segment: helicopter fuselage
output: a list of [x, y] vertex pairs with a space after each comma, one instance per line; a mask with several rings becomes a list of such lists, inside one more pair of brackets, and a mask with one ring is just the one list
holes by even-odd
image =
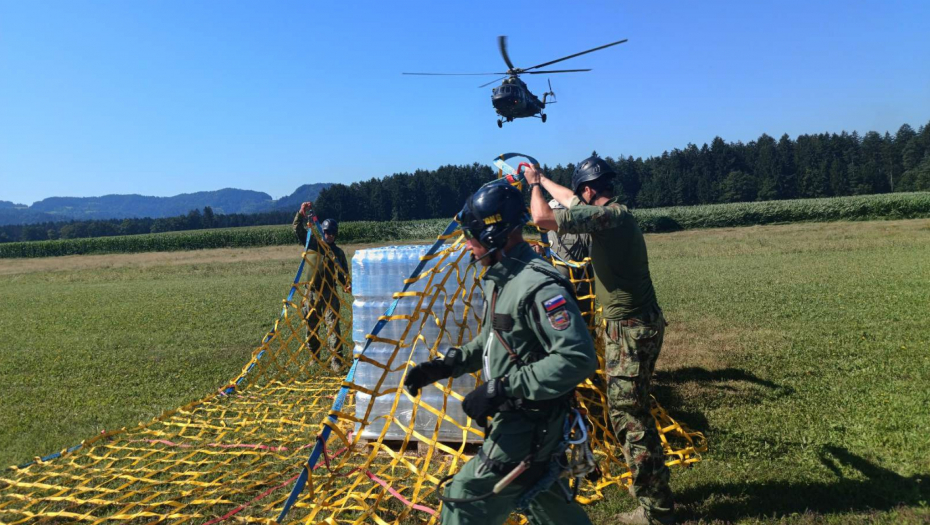
[[[550, 65], [626, 42], [626, 39], [614, 42], [526, 68], [518, 68], [512, 63], [507, 52], [507, 36], [498, 36], [498, 43], [501, 55], [508, 68], [506, 72], [482, 73], [449, 73], [405, 72], [404, 75], [429, 75], [433, 76], [460, 75], [507, 75], [500, 86], [492, 88], [492, 103], [497, 113], [502, 117], [496, 120], [499, 128], [503, 126], [504, 121], [511, 122], [516, 118], [533, 117], [538, 116], [544, 124], [548, 118], [544, 110], [547, 104], [555, 103], [555, 95], [549, 82], [549, 91], [543, 94], [542, 100], [530, 92], [526, 85], [518, 76], [525, 74], [544, 74], [571, 73], [591, 71], [591, 69], [565, 69], [547, 70], [539, 69]], [[477, 87], [483, 88], [498, 81], [494, 80], [483, 84]]]
[[497, 113], [509, 121], [515, 118], [531, 117], [541, 113], [545, 106], [536, 96], [532, 94], [523, 82], [518, 79], [507, 79], [499, 86], [492, 89], [492, 103]]

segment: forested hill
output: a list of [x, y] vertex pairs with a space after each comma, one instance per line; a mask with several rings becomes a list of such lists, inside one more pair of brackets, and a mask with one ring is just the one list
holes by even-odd
[[[916, 131], [906, 123], [894, 134], [845, 132], [802, 135], [793, 140], [786, 134], [777, 139], [765, 134], [747, 144], [727, 142], [719, 137], [699, 147], [693, 144], [650, 158], [606, 157], [618, 173], [617, 188], [631, 207], [651, 207], [840, 196], [930, 190], [930, 123]], [[459, 210], [469, 194], [495, 175], [487, 165], [474, 164], [469, 166], [443, 166], [436, 170], [421, 170], [346, 185], [336, 184], [321, 192], [317, 202], [317, 215], [344, 220], [402, 220], [450, 217]], [[568, 186], [574, 165], [543, 166], [551, 178]], [[590, 152], [579, 152], [579, 161]], [[601, 150], [602, 156], [612, 153]]]
[[137, 195], [107, 195], [99, 197], [76, 198], [72, 197], [52, 197], [34, 203], [29, 210], [86, 219], [99, 219], [149, 217], [156, 218], [181, 215], [193, 209], [198, 209], [208, 205], [218, 213], [250, 213], [269, 209], [274, 201], [268, 193], [227, 188], [215, 191], [199, 192], [168, 197], [156, 197]]
[[281, 210], [296, 210], [302, 202], [315, 200], [322, 189], [328, 187], [330, 183], [316, 183], [301, 186], [290, 195], [275, 200], [268, 193], [230, 188], [214, 191], [199, 192], [168, 197], [157, 197], [137, 195], [107, 195], [99, 197], [52, 197], [37, 202], [30, 206], [19, 205], [6, 201], [0, 201], [0, 225], [11, 224], [30, 224], [42, 222], [96, 220], [134, 218], [150, 218], [154, 219], [181, 216], [191, 211], [209, 207], [218, 214], [248, 214], [263, 213]]

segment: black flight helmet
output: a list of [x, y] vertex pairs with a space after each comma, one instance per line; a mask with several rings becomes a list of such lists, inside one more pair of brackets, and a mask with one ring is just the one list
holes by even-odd
[[467, 199], [464, 207], [456, 218], [462, 226], [463, 234], [469, 239], [473, 238], [492, 251], [504, 247], [511, 232], [524, 226], [528, 220], [525, 203], [521, 191], [504, 181], [485, 185]]
[[322, 222], [321, 226], [324, 233], [330, 233], [335, 237], [338, 233], [338, 222], [334, 219], [327, 219]]
[[616, 174], [611, 166], [604, 160], [599, 157], [595, 154], [590, 157], [583, 160], [576, 166], [572, 175], [571, 188], [574, 194], [579, 195], [582, 186], [586, 183], [603, 178], [605, 182], [615, 177]]

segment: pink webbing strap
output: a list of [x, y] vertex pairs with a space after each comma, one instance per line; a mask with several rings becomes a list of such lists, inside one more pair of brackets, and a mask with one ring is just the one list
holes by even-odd
[[[232, 444], [210, 443], [205, 446], [227, 449], [238, 448], [246, 448], [251, 449], [266, 450], [274, 452], [281, 451], [288, 451], [289, 447], [277, 446], [271, 446], [259, 444]], [[127, 440], [130, 442], [144, 442], [184, 448], [194, 448], [201, 445], [194, 445], [181, 443], [177, 443], [161, 439], [141, 439], [139, 440]], [[298, 448], [298, 450], [311, 447], [311, 443]]]
[[226, 514], [220, 517], [215, 518], [207, 522], [205, 525], [213, 525], [222, 521], [224, 521], [232, 517], [257, 501], [265, 497], [274, 491], [286, 486], [294, 482], [300, 474], [298, 473], [283, 483], [277, 486], [268, 489], [255, 498], [248, 502], [237, 507]]
[[422, 505], [414, 504], [404, 497], [397, 491], [390, 486], [387, 482], [376, 476], [371, 471], [366, 470], [365, 473], [367, 477], [380, 485], [384, 488], [395, 498], [407, 506], [416, 510], [425, 512], [435, 517], [438, 513], [436, 511], [428, 507]]
[[[247, 503], [240, 505], [223, 516], [215, 518], [205, 523], [205, 525], [214, 525], [219, 522], [224, 521], [232, 517], [261, 499], [267, 496], [271, 493], [294, 482], [300, 475], [300, 472], [283, 483], [274, 487], [268, 489]], [[334, 459], [348, 450], [348, 446], [333, 454]], [[319, 464], [314, 466], [314, 470], [322, 465]]]

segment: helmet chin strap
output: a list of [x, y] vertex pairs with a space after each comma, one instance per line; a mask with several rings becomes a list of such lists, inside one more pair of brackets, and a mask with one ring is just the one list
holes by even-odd
[[[471, 260], [468, 265], [471, 266], [475, 264], [489, 256], [496, 253], [500, 253], [502, 257], [506, 257], [506, 253], [503, 251], [503, 247], [494, 247], [480, 257], [475, 258], [473, 252], [471, 256]], [[523, 224], [516, 226], [508, 232], [508, 235], [519, 228], [522, 228]], [[481, 246], [484, 246], [483, 242]]]
[[579, 199], [580, 200], [586, 205], [592, 205], [593, 201], [597, 198], [598, 192], [593, 190], [594, 194], [590, 200], [586, 201], [583, 196], [583, 193], [578, 195]]
[[468, 266], [472, 266], [489, 256], [500, 250], [499, 248], [493, 248], [480, 257], [475, 257], [473, 252], [471, 256], [471, 260]]

